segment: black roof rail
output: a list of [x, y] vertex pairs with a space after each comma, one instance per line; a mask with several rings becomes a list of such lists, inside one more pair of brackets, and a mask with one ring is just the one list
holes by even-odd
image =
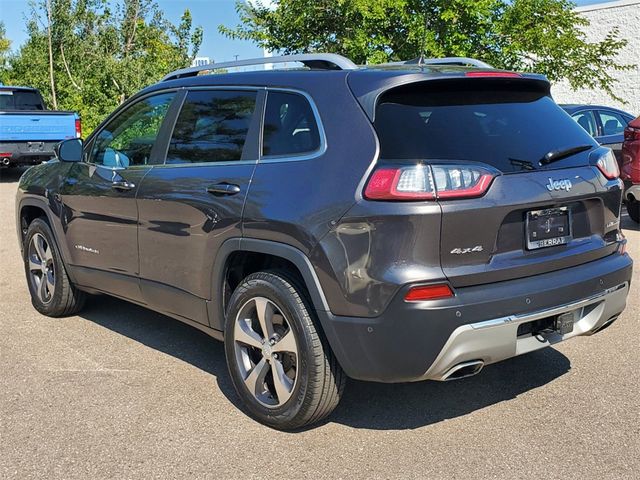
[[241, 67], [248, 66], [296, 62], [304, 64], [308, 68], [316, 70], [350, 70], [359, 68], [352, 61], [345, 57], [335, 54], [297, 54], [283, 56], [256, 58], [229, 62], [215, 63], [181, 69], [174, 71], [165, 76], [161, 81], [165, 81], [194, 76], [203, 71]]

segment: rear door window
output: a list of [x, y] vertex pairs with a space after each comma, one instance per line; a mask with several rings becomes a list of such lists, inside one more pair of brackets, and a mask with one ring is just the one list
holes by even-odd
[[319, 128], [309, 102], [303, 95], [287, 92], [269, 91], [267, 98], [263, 131], [263, 144], [262, 155], [267, 157], [272, 156], [301, 156], [318, 151], [321, 145]]
[[572, 115], [572, 119], [577, 123], [586, 131], [592, 136], [598, 136], [597, 125], [593, 111], [587, 110], [576, 113]]
[[196, 90], [188, 93], [176, 123], [169, 146], [166, 163], [171, 164], [222, 162], [237, 161], [242, 159], [243, 151], [256, 106], [257, 93], [253, 91], [211, 90]]
[[[516, 86], [502, 87], [484, 84], [480, 88], [468, 82], [419, 83], [394, 89], [382, 96], [376, 108], [375, 125], [381, 145], [381, 158], [399, 160], [446, 160], [482, 162], [507, 173], [542, 168], [538, 162], [548, 153], [555, 150], [584, 145], [595, 145], [595, 141], [582, 127], [572, 120], [546, 93]], [[584, 153], [553, 163], [543, 168], [555, 168], [588, 162], [588, 154]]]
[[598, 111], [603, 131], [602, 135], [605, 136], [618, 135], [622, 135], [626, 126], [628, 122], [624, 118], [623, 116], [615, 112], [607, 111]]

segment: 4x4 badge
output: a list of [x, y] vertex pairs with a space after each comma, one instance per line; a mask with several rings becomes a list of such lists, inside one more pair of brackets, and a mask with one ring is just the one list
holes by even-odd
[[449, 253], [459, 255], [464, 254], [482, 252], [484, 248], [480, 245], [476, 246], [467, 248], [455, 248]]
[[567, 191], [567, 192], [571, 190], [573, 186], [571, 180], [568, 179], [554, 180], [551, 178], [549, 178], [549, 183], [545, 187], [550, 191], [556, 191], [563, 190]]

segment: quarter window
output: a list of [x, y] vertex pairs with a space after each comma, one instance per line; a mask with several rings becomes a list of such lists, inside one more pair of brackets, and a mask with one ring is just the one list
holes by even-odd
[[235, 161], [241, 160], [245, 143], [255, 109], [257, 93], [252, 91], [205, 91], [189, 91], [176, 123], [169, 147], [166, 163], [171, 164]]
[[287, 156], [308, 154], [317, 151], [320, 147], [320, 139], [319, 130], [311, 106], [304, 96], [293, 93], [269, 91], [267, 98], [263, 135], [263, 156]]
[[143, 99], [133, 104], [117, 116], [103, 128], [97, 136], [91, 154], [91, 163], [112, 167], [126, 168], [130, 166], [148, 164], [155, 141], [170, 104], [175, 93], [167, 93]]

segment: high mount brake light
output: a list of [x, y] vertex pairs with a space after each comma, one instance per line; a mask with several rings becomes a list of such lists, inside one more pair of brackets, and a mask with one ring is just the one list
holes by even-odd
[[597, 161], [596, 165], [601, 172], [607, 179], [611, 180], [615, 179], [619, 177], [620, 173], [617, 161], [612, 151], [610, 149], [606, 154], [602, 155]]
[[427, 165], [419, 164], [417, 165], [399, 167], [385, 166], [376, 169], [367, 183], [364, 193], [364, 197], [370, 200], [403, 200], [410, 201], [444, 199], [452, 199], [473, 198], [481, 196], [486, 193], [497, 173], [480, 166], [463, 164], [449, 164]]
[[479, 78], [477, 77], [492, 78], [522, 78], [521, 74], [513, 72], [493, 71], [471, 71], [465, 73], [465, 77], [474, 77]]

